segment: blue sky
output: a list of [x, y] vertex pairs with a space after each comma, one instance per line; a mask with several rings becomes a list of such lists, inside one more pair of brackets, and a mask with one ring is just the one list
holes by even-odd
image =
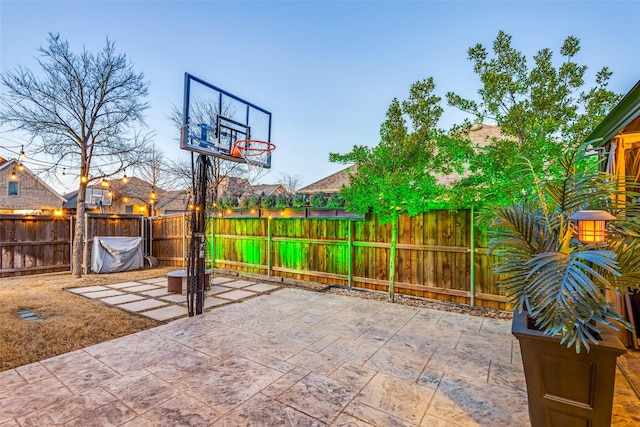
[[[277, 180], [279, 171], [300, 176], [304, 186], [345, 167], [328, 161], [328, 152], [348, 152], [354, 144], [376, 145], [380, 126], [392, 98], [405, 99], [412, 82], [433, 76], [440, 96], [451, 90], [471, 98], [480, 86], [465, 52], [477, 42], [489, 47], [500, 29], [513, 36], [513, 46], [530, 56], [545, 46], [557, 52], [567, 35], [579, 37], [582, 48], [576, 61], [588, 65], [587, 80], [592, 81], [596, 72], [606, 64], [614, 73], [609, 87], [624, 94], [640, 79], [637, 55], [640, 39], [636, 31], [640, 12], [639, 1], [563, 1], [494, 1], [194, 1], [0, 1], [0, 70], [13, 70], [19, 65], [34, 67], [38, 47], [45, 44], [48, 32], [59, 32], [77, 52], [84, 46], [94, 52], [103, 47], [106, 35], [115, 42], [119, 52], [126, 53], [137, 72], [143, 72], [150, 83], [148, 126], [156, 131], [155, 143], [170, 157], [189, 156], [178, 148], [177, 131], [166, 120], [172, 104], [182, 106], [184, 72], [188, 72], [273, 112], [272, 140], [277, 146], [272, 162], [272, 172], [263, 178], [264, 183]], [[445, 129], [466, 116], [442, 103], [446, 110], [440, 125]], [[1, 129], [0, 147], [23, 143], [24, 137]], [[69, 190], [77, 189], [77, 182], [64, 182]], [[0, 148], [0, 156], [14, 156]]]

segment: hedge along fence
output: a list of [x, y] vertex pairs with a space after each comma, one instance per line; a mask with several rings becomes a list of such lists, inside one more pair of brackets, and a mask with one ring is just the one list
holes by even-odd
[[[362, 220], [294, 218], [282, 219], [272, 218], [211, 218], [208, 224], [209, 254], [215, 266], [235, 270], [321, 282], [330, 284], [388, 291], [388, 262], [392, 224], [381, 225], [376, 219]], [[494, 261], [486, 252], [487, 235], [483, 232], [474, 233], [473, 246], [471, 240], [471, 212], [467, 210], [455, 213], [439, 210], [410, 217], [399, 217], [396, 280], [396, 292], [404, 294], [496, 308], [505, 308], [505, 298], [498, 293], [492, 271]], [[471, 272], [471, 253], [473, 247], [473, 276]]]

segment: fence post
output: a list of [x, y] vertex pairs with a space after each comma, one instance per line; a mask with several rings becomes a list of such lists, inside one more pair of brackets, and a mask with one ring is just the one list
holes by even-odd
[[70, 215], [69, 218], [70, 223], [69, 238], [69, 244], [70, 250], [69, 248], [70, 254], [70, 270], [68, 271], [72, 272], [73, 270], [73, 232], [74, 234], [73, 228], [74, 224], [73, 223], [73, 215]]
[[84, 225], [83, 236], [84, 240], [83, 245], [83, 264], [82, 268], [84, 274], [88, 274], [88, 267], [87, 263], [88, 255], [88, 238], [87, 234], [88, 230], [88, 215], [86, 212], [84, 215]]
[[271, 248], [272, 244], [271, 227], [271, 217], [270, 214], [267, 218], [267, 270], [267, 274], [269, 278], [271, 275]]
[[187, 219], [186, 214], [183, 214], [182, 219], [182, 265], [181, 267], [185, 268], [187, 263], [186, 262], [187, 252], [186, 231], [186, 223]]
[[354, 224], [353, 220], [347, 220], [348, 233], [347, 260], [348, 287], [351, 288], [352, 286], [352, 270], [353, 248], [353, 244], [352, 229]]
[[474, 239], [475, 231], [474, 206], [472, 205], [470, 209], [470, 305], [475, 307], [475, 243], [475, 237]]

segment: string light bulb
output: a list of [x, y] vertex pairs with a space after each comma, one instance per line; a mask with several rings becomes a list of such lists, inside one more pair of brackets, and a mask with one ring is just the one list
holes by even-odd
[[18, 162], [18, 169], [19, 171], [23, 171], [24, 169], [24, 165], [20, 162]]
[[126, 184], [128, 182], [128, 178], [126, 174], [126, 170], [125, 169], [124, 174], [121, 180], [121, 181]]
[[67, 176], [66, 169], [67, 168], [63, 168], [62, 177], [66, 177]]
[[88, 181], [88, 177], [83, 175], [80, 179], [82, 183], [87, 183]]
[[16, 172], [14, 167], [10, 176], [10, 179], [14, 181], [17, 180], [17, 176]]
[[21, 150], [19, 154], [19, 158], [22, 159], [26, 158], [26, 155], [23, 148], [23, 144], [21, 147]]
[[103, 178], [102, 182], [101, 183], [102, 187], [106, 187], [105, 188], [109, 187], [109, 182], [105, 179], [107, 178]]

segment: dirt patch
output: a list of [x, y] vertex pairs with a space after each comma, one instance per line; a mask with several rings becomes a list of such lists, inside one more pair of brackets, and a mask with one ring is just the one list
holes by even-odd
[[[0, 285], [0, 347], [0, 371], [10, 369], [157, 326], [163, 323], [131, 313], [64, 291], [65, 288], [110, 284], [164, 276], [167, 271], [176, 270], [172, 268], [152, 268], [130, 272], [98, 275], [94, 274], [85, 275], [80, 279], [75, 279], [68, 273], [63, 273], [7, 278], [1, 278]], [[20, 315], [19, 310], [29, 310], [42, 321], [26, 321]]]
[[[436, 301], [396, 294], [394, 301], [395, 303], [413, 307], [428, 308], [437, 310], [483, 317], [502, 319], [513, 319], [513, 313], [505, 311], [491, 309], [479, 307], [472, 307], [451, 302]], [[382, 301], [388, 301], [389, 297], [387, 293], [382, 292], [358, 290], [353, 290], [335, 287], [331, 287], [324, 292], [354, 297]]]

